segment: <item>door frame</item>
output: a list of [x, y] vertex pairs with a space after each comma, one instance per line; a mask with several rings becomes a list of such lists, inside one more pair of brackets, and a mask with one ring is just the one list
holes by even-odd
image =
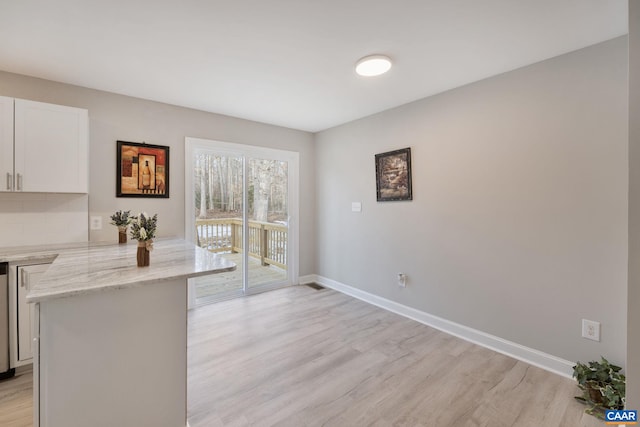
[[[288, 162], [288, 223], [287, 282], [276, 287], [293, 285], [297, 283], [299, 268], [299, 153], [291, 151], [192, 137], [185, 137], [185, 240], [195, 243], [195, 201], [193, 171], [194, 167], [193, 155], [195, 150], [200, 149], [214, 150], [221, 155], [236, 156], [241, 156], [246, 159], [252, 158], [279, 160]], [[189, 308], [196, 307], [195, 285], [189, 282]], [[244, 295], [262, 292], [275, 287], [266, 285], [256, 288], [249, 287]], [[243, 212], [247, 206], [246, 194], [243, 190]], [[243, 175], [247, 169], [245, 164]]]

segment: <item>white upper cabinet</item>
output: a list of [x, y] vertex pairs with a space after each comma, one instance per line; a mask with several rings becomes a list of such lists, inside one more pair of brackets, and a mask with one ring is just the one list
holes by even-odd
[[14, 109], [14, 165], [17, 182], [15, 187], [20, 191], [43, 192], [88, 193], [88, 111], [83, 109], [16, 99]]
[[[79, 193], [88, 193], [88, 110], [25, 100], [7, 98], [13, 102], [12, 117], [12, 156], [4, 155], [10, 145], [5, 135], [0, 143], [2, 154], [1, 165], [3, 169], [5, 184], [1, 186], [3, 191]], [[4, 104], [6, 98], [2, 98], [2, 135], [8, 134], [4, 128], [7, 122]], [[12, 172], [4, 172], [9, 162], [5, 157], [12, 157], [13, 168]]]
[[12, 191], [13, 187], [13, 120], [14, 98], [0, 97], [0, 191]]

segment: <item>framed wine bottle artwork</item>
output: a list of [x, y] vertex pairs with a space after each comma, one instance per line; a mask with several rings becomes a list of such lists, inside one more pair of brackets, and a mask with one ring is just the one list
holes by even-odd
[[122, 141], [117, 141], [116, 197], [134, 197], [169, 198], [169, 147], [151, 144]]

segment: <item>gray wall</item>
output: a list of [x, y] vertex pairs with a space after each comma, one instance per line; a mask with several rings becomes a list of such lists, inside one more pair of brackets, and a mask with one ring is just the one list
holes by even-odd
[[629, 177], [629, 269], [628, 296], [627, 383], [627, 408], [632, 409], [640, 408], [640, 263], [640, 200], [640, 2], [629, 0], [629, 166], [630, 170]]
[[[316, 134], [318, 274], [406, 305], [570, 361], [598, 359], [602, 355], [624, 365], [626, 348], [628, 138], [627, 109], [627, 37], [606, 42]], [[376, 203], [374, 154], [404, 147], [412, 148], [414, 201]], [[580, 338], [582, 317], [602, 323], [601, 343]], [[409, 278], [407, 289], [396, 286], [396, 273], [405, 272]], [[362, 213], [351, 213], [351, 201], [362, 201]]]
[[[86, 108], [90, 111], [91, 150], [89, 212], [104, 216], [104, 231], [90, 234], [92, 240], [114, 239], [115, 231], [105, 218], [118, 208], [159, 212], [161, 236], [182, 236], [184, 225], [184, 136], [190, 136], [298, 151], [300, 155], [301, 187], [301, 275], [315, 273], [424, 311], [569, 360], [591, 360], [603, 355], [623, 365], [626, 351], [628, 138], [627, 84], [627, 39], [620, 38], [438, 95], [320, 133], [315, 136], [307, 133], [8, 73], [0, 72], [0, 94]], [[171, 146], [171, 199], [116, 199], [115, 195], [115, 141], [119, 139]], [[375, 203], [373, 154], [408, 146], [412, 147], [414, 174], [414, 202]], [[602, 322], [602, 342], [597, 343], [579, 338], [582, 317]], [[409, 275], [408, 288], [399, 289], [394, 276], [401, 271]], [[363, 213], [351, 213], [351, 201], [362, 201]], [[629, 289], [630, 304], [640, 299], [636, 289]]]
[[[115, 240], [116, 228], [108, 224], [108, 216], [118, 209], [131, 209], [135, 212], [143, 211], [159, 214], [158, 236], [184, 236], [184, 138], [188, 136], [295, 151], [300, 153], [300, 275], [315, 273], [314, 190], [314, 155], [313, 134], [180, 107], [3, 72], [0, 72], [0, 95], [85, 108], [89, 110], [90, 122], [90, 180], [89, 215], [103, 215], [103, 230], [89, 234], [92, 241]], [[170, 146], [170, 199], [115, 198], [116, 140], [165, 145]]]

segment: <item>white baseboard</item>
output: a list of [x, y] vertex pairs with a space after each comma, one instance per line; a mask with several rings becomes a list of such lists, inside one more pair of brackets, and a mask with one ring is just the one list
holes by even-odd
[[298, 279], [298, 284], [303, 285], [304, 285], [316, 282], [318, 276], [313, 274], [311, 275], [300, 276]]
[[565, 377], [572, 378], [573, 367], [574, 363], [557, 357], [501, 338], [445, 319], [404, 305], [319, 275], [309, 275], [300, 278], [300, 284], [310, 283], [314, 282], [400, 315], [414, 320], [470, 342], [474, 343]]

